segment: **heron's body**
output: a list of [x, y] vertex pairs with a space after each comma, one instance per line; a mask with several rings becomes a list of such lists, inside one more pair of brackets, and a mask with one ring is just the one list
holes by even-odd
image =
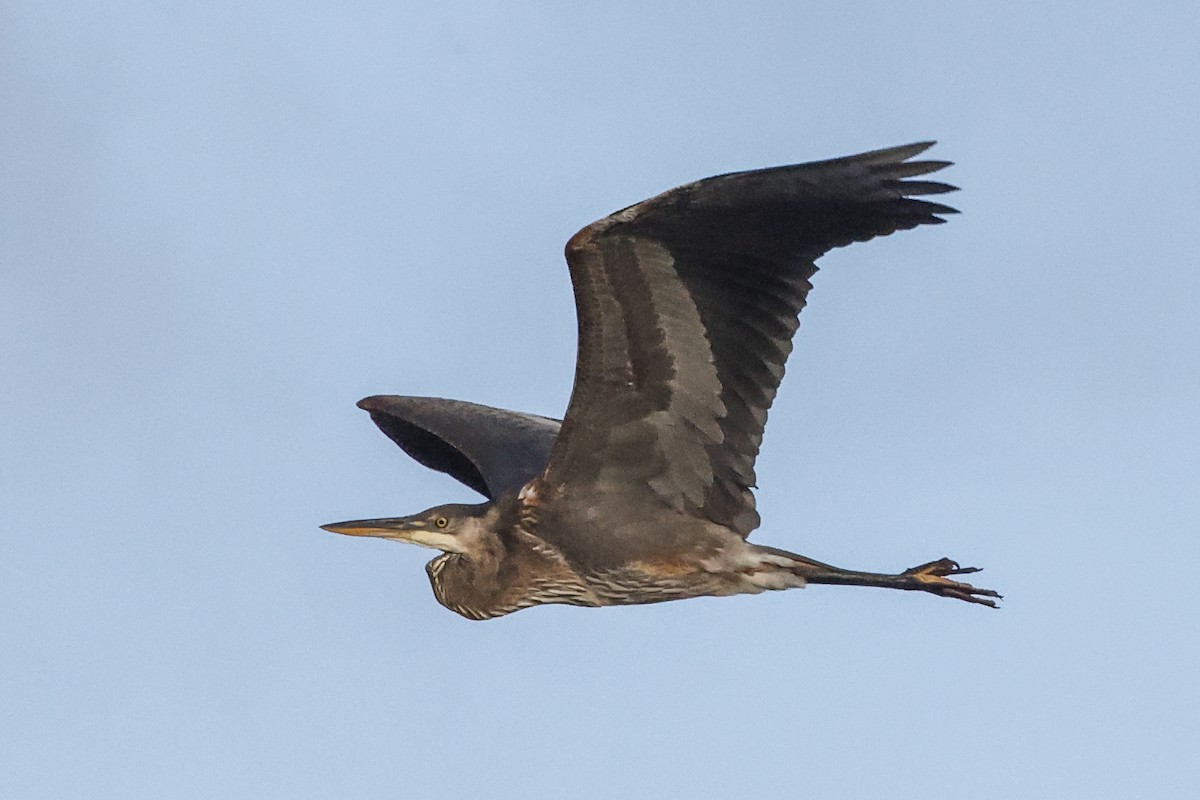
[[464, 616], [483, 620], [537, 604], [619, 605], [803, 587], [807, 583], [833, 583], [919, 590], [989, 605], [997, 594], [946, 577], [973, 571], [944, 558], [894, 575], [839, 569], [792, 553], [745, 541], [760, 520], [754, 506], [754, 460], [808, 292], [815, 259], [830, 248], [934, 222], [954, 209], [911, 196], [952, 191], [952, 186], [909, 178], [941, 169], [947, 162], [909, 162], [927, 143], [822, 162], [726, 175], [690, 184], [625, 209], [582, 229], [566, 246], [579, 316], [579, 349], [574, 390], [564, 421], [436, 398], [377, 396], [360, 402], [381, 429], [424, 465], [447, 472], [490, 498], [478, 506], [440, 506], [410, 517], [364, 520], [324, 526], [336, 532], [396, 539], [444, 550], [426, 568], [439, 602]]
[[[663, 520], [625, 520], [619, 528], [608, 528], [603, 520], [563, 519], [552, 511], [553, 505], [526, 491], [525, 496], [479, 506], [480, 517], [469, 517], [455, 534], [468, 553], [445, 552], [426, 565], [436, 598], [446, 607], [472, 619], [489, 618], [541, 603], [563, 603], [582, 606], [640, 604], [702, 596], [720, 596], [801, 587], [806, 583], [799, 570], [805, 564], [787, 555], [751, 544], [721, 526], [680, 516], [673, 525]], [[598, 538], [635, 542], [635, 547], [615, 547], [597, 559], [595, 551], [577, 552], [570, 535], [555, 535], [583, 525], [589, 525]]]

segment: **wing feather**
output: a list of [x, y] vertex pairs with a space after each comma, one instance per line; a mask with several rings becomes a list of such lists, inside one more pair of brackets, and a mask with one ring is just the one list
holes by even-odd
[[939, 223], [955, 209], [916, 197], [954, 191], [951, 185], [929, 180], [906, 180], [948, 167], [946, 161], [909, 161], [933, 144], [924, 142], [827, 161], [723, 175], [687, 184], [613, 214], [580, 230], [567, 244], [566, 255], [575, 292], [579, 326], [579, 345], [574, 389], [561, 432], [551, 454], [544, 481], [555, 490], [627, 495], [634, 502], [655, 504], [732, 528], [744, 536], [759, 524], [753, 496], [754, 467], [768, 413], [780, 383], [816, 267], [814, 261], [830, 249], [921, 225]]
[[490, 499], [518, 489], [545, 469], [560, 426], [559, 420], [462, 401], [427, 397], [373, 396], [361, 400], [357, 405], [370, 413], [372, 420], [386, 435], [423, 466], [446, 473]]

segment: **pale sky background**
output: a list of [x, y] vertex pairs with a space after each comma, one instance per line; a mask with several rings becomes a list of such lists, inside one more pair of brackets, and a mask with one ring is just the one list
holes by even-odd
[[[17, 2], [0, 3], [0, 790], [3, 798], [628, 798], [831, 797], [1108, 798], [1189, 796], [1200, 779], [1200, 324], [1200, 69], [1197, 3], [575, 3]], [[584, 223], [671, 186], [720, 172], [830, 157], [935, 137], [962, 215], [942, 225], [835, 252], [823, 262], [759, 461], [761, 541], [850, 567], [893, 571], [944, 555], [988, 568], [977, 581], [1007, 594], [1002, 612], [906, 593], [840, 588], [614, 609], [537, 608], [484, 624], [465, 621], [435, 604], [422, 568], [430, 551], [325, 534], [321, 522], [407, 513], [474, 494], [407, 459], [353, 405], [367, 393], [434, 394], [559, 416], [572, 379], [576, 324], [561, 246]]]

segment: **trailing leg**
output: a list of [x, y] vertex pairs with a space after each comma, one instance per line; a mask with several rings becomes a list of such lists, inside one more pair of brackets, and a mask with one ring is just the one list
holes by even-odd
[[774, 548], [762, 548], [777, 556], [785, 556], [793, 560], [792, 571], [808, 583], [875, 587], [927, 592], [935, 595], [998, 608], [995, 600], [1002, 599], [1001, 595], [993, 590], [976, 587], [968, 583], [953, 580], [948, 576], [969, 574], [981, 571], [978, 567], [963, 567], [947, 557], [911, 568], [897, 574], [877, 573], [847, 570]]

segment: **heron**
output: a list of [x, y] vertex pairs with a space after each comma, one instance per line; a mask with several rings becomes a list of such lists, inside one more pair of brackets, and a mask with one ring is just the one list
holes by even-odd
[[384, 433], [420, 464], [449, 475], [487, 498], [484, 503], [439, 505], [413, 515], [342, 522], [321, 526], [331, 532], [406, 542], [441, 551], [425, 567], [436, 598], [444, 607], [472, 620], [490, 619], [533, 606], [556, 603], [590, 607], [652, 603], [706, 596], [727, 596], [826, 584], [909, 590], [994, 607], [1000, 594], [956, 579], [980, 570], [943, 557], [893, 574], [839, 568], [786, 550], [747, 541], [761, 521], [755, 505], [755, 464], [766, 424], [817, 268], [814, 262], [831, 249], [946, 220], [956, 209], [924, 198], [957, 189], [925, 178], [951, 162], [915, 159], [935, 143], [921, 142], [836, 159], [724, 174], [680, 186], [588, 224], [568, 240], [565, 250], [577, 310], [578, 340], [573, 389], [564, 418], [557, 419], [442, 398], [377, 395], [357, 403]]

